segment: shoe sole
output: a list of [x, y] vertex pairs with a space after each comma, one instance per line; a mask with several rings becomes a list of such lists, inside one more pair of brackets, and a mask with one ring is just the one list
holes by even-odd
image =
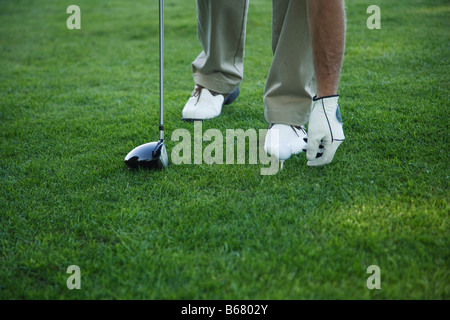
[[[232, 103], [236, 100], [240, 93], [240, 90], [238, 86], [237, 88], [225, 97], [220, 113], [215, 117], [213, 118], [219, 117], [222, 113], [223, 107], [224, 105], [228, 105]], [[212, 119], [214, 118], [201, 119], [189, 118], [182, 118], [182, 121], [190, 122], [197, 121], [202, 121]]]

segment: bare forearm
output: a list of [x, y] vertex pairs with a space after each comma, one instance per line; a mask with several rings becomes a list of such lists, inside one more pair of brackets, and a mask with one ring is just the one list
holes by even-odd
[[316, 75], [317, 89], [317, 96], [320, 97], [328, 96], [337, 94], [339, 81], [343, 60], [345, 45], [345, 15], [344, 0], [307, 0], [309, 23], [313, 49], [314, 65]]

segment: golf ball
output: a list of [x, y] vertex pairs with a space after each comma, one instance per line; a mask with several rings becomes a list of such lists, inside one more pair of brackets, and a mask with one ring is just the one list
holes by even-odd
[[292, 152], [290, 144], [283, 143], [283, 144], [278, 145], [273, 147], [273, 151], [272, 154], [278, 158], [280, 160], [287, 160], [292, 154]]

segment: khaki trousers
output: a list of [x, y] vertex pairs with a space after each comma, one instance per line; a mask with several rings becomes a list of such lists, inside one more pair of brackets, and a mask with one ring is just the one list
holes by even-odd
[[[273, 0], [272, 39], [273, 60], [268, 74], [263, 98], [265, 109], [265, 117], [268, 122], [292, 125], [303, 125], [308, 122], [312, 104], [312, 98], [315, 94], [315, 83], [311, 40], [309, 30], [306, 4], [306, 0]], [[234, 90], [242, 82], [244, 75], [244, 49], [246, 30], [246, 24], [249, 0], [197, 0], [197, 17], [198, 37], [202, 46], [203, 50], [192, 64], [195, 83], [220, 93], [228, 93]]]

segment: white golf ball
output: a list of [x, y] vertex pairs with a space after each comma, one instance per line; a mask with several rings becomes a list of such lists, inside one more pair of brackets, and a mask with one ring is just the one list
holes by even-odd
[[290, 144], [283, 143], [275, 146], [274, 145], [272, 154], [278, 158], [280, 160], [287, 160], [292, 154], [292, 152]]

